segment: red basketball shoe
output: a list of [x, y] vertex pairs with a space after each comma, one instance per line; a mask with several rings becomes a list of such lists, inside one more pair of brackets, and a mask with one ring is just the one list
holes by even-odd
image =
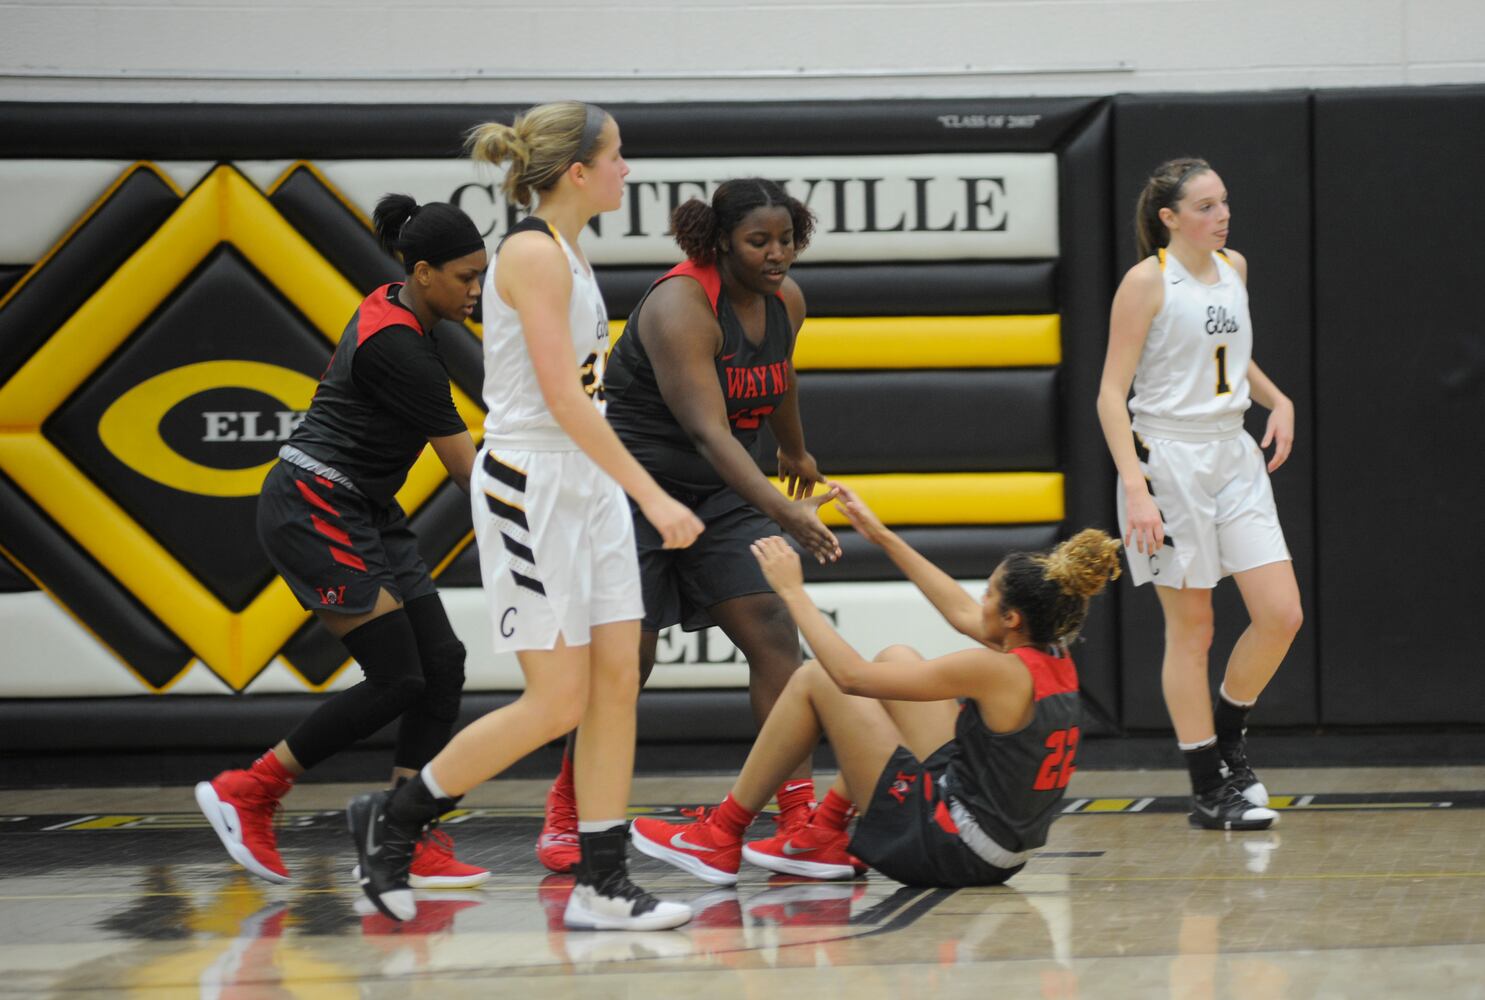
[[778, 873], [825, 880], [851, 879], [865, 873], [868, 868], [848, 852], [849, 834], [843, 830], [832, 830], [816, 824], [805, 824], [791, 829], [781, 828], [775, 837], [749, 843], [742, 847], [741, 856], [749, 863]]
[[537, 842], [536, 855], [540, 863], [553, 873], [564, 874], [572, 872], [581, 855], [578, 833], [578, 819], [572, 771], [569, 763], [565, 759], [563, 769], [547, 793], [545, 808], [545, 821]]
[[277, 848], [273, 823], [283, 795], [292, 787], [291, 783], [275, 781], [253, 770], [227, 770], [208, 782], [199, 782], [195, 787], [195, 797], [199, 807], [231, 857], [251, 873], [272, 883], [287, 884], [291, 878]]
[[724, 833], [711, 822], [715, 814], [705, 809], [696, 810], [697, 821], [689, 824], [673, 824], [654, 818], [641, 818], [634, 820], [631, 826], [631, 842], [641, 852], [685, 870], [710, 883], [720, 885], [732, 885], [737, 882], [741, 845], [741, 837]]

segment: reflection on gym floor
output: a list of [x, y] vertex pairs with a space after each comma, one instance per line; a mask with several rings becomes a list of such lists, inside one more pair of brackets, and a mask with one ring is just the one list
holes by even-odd
[[[1150, 997], [1485, 996], [1485, 831], [1480, 768], [1308, 773], [1310, 786], [1293, 785], [1280, 826], [1258, 834], [1219, 834], [1189, 829], [1175, 799], [1148, 790], [1149, 773], [1087, 775], [1045, 848], [1009, 886], [956, 892], [905, 887], [877, 875], [835, 884], [793, 879], [746, 867], [738, 887], [718, 890], [639, 855], [632, 863], [640, 881], [661, 894], [690, 901], [697, 916], [682, 929], [654, 933], [567, 932], [560, 920], [573, 879], [543, 872], [532, 853], [541, 783], [496, 783], [492, 802], [474, 804], [449, 823], [463, 857], [497, 872], [482, 890], [420, 893], [418, 917], [400, 925], [368, 906], [348, 876], [353, 862], [334, 803], [347, 786], [315, 788], [317, 810], [291, 815], [280, 838], [295, 884], [271, 887], [232, 867], [179, 788], [136, 792], [134, 811], [117, 810], [121, 790], [0, 794], [0, 995], [238, 998], [678, 995], [703, 991], [707, 999], [848, 993], [854, 999], [908, 996]], [[687, 778], [671, 783], [675, 803], [708, 801], [720, 779]]]

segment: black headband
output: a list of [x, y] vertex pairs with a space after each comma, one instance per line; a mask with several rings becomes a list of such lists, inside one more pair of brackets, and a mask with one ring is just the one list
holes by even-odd
[[585, 122], [578, 145], [578, 149], [573, 161], [585, 163], [590, 159], [595, 151], [607, 116], [603, 109], [593, 104], [585, 104]]
[[[485, 249], [483, 238], [472, 220], [461, 210], [445, 203], [430, 203], [416, 208], [402, 227], [397, 244], [410, 273], [411, 266], [420, 260], [436, 266]], [[408, 225], [416, 217], [416, 224]]]

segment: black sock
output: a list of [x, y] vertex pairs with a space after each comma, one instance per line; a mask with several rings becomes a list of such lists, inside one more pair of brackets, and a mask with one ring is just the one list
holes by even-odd
[[403, 829], [415, 827], [420, 832], [452, 805], [453, 800], [435, 798], [423, 781], [421, 775], [416, 775], [402, 784], [392, 793], [387, 805], [387, 817]]
[[1214, 707], [1214, 717], [1216, 737], [1219, 744], [1229, 744], [1240, 743], [1243, 739], [1246, 726], [1246, 719], [1251, 706], [1237, 706], [1219, 694]]
[[1222, 770], [1223, 763], [1215, 740], [1194, 749], [1183, 749], [1182, 753], [1191, 778], [1192, 786], [1196, 794], [1203, 794], [1217, 788], [1223, 783]]
[[581, 855], [577, 868], [577, 881], [591, 885], [600, 884], [606, 877], [615, 873], [627, 874], [628, 823], [622, 823], [616, 826], [600, 832], [579, 832], [579, 839]]

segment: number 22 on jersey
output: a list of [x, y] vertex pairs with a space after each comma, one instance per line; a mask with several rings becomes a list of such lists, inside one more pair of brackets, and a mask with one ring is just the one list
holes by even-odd
[[1039, 791], [1065, 788], [1075, 770], [1074, 761], [1080, 734], [1079, 727], [1075, 726], [1052, 732], [1044, 743], [1049, 752], [1039, 769], [1033, 788]]

